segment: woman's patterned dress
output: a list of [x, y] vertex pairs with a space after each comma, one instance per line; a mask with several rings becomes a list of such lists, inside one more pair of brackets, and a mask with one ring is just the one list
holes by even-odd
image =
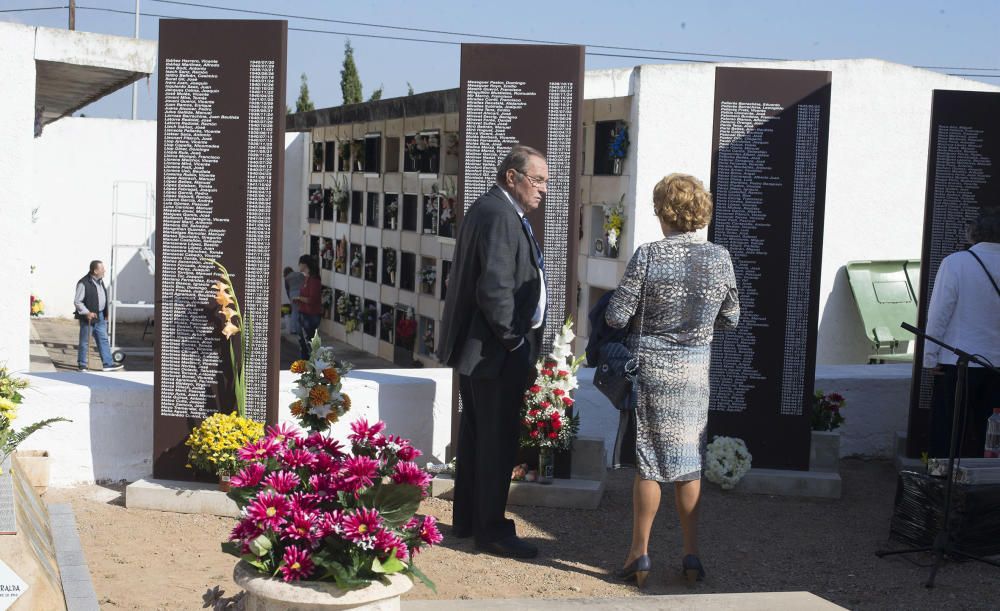
[[663, 482], [700, 479], [709, 401], [710, 344], [715, 330], [735, 328], [739, 318], [739, 304], [732, 262], [727, 249], [706, 241], [693, 232], [672, 234], [660, 241], [643, 245], [635, 252], [607, 309], [606, 322], [619, 329], [632, 322], [626, 345], [640, 360], [639, 402], [635, 412], [635, 462], [641, 478]]

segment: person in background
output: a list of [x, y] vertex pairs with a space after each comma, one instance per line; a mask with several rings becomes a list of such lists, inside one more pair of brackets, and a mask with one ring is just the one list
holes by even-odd
[[[926, 334], [958, 349], [984, 357], [995, 366], [1000, 366], [1000, 208], [994, 207], [983, 211], [970, 229], [969, 238], [973, 245], [966, 250], [953, 253], [943, 259], [935, 277], [928, 307]], [[933, 385], [929, 455], [937, 458], [949, 456], [957, 375], [957, 355], [929, 341], [924, 341], [923, 367], [941, 378]], [[974, 363], [969, 364], [966, 387], [967, 409], [961, 421], [964, 425], [957, 457], [983, 457], [986, 423], [994, 407], [1000, 407], [1000, 376]]]
[[303, 282], [298, 296], [293, 299], [293, 303], [297, 303], [299, 308], [298, 319], [301, 358], [306, 359], [310, 358], [311, 348], [310, 343], [319, 326], [322, 311], [322, 304], [321, 299], [322, 287], [319, 275], [319, 267], [314, 258], [308, 255], [302, 255], [299, 260], [299, 268], [303, 276]]
[[108, 301], [108, 294], [103, 281], [105, 266], [99, 259], [90, 262], [89, 273], [80, 279], [76, 285], [74, 301], [74, 316], [79, 322], [80, 330], [78, 348], [78, 369], [85, 372], [88, 368], [89, 346], [89, 337], [93, 334], [103, 365], [103, 372], [122, 370], [123, 366], [113, 362], [107, 331]]
[[625, 345], [639, 358], [638, 404], [631, 410], [621, 412], [622, 418], [634, 418], [634, 426], [619, 427], [619, 431], [632, 431], [634, 439], [616, 442], [616, 455], [623, 448], [634, 448], [635, 457], [615, 455], [615, 464], [634, 464], [639, 468], [633, 484], [633, 520], [632, 543], [619, 577], [624, 580], [635, 580], [641, 589], [651, 568], [648, 547], [652, 525], [660, 504], [660, 482], [674, 482], [675, 501], [683, 534], [682, 571], [689, 580], [703, 580], [705, 572], [698, 556], [697, 527], [701, 474], [710, 394], [709, 371], [712, 340], [716, 329], [733, 329], [738, 323], [740, 310], [733, 265], [727, 249], [709, 242], [696, 232], [711, 222], [713, 207], [711, 195], [692, 175], [672, 174], [662, 179], [653, 189], [653, 203], [664, 237], [661, 241], [641, 245], [633, 255], [622, 278], [609, 303], [605, 317], [607, 324], [615, 329], [630, 326]]
[[290, 302], [291, 308], [289, 332], [297, 336], [299, 333], [299, 323], [298, 319], [299, 311], [299, 305], [296, 299], [300, 294], [301, 289], [305, 280], [305, 275], [301, 272], [295, 271], [290, 267], [285, 267], [283, 272], [286, 295]]

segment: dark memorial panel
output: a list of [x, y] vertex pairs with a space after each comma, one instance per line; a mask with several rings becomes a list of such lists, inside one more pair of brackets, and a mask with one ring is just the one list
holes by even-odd
[[238, 359], [242, 343], [250, 343], [245, 359], [246, 415], [258, 421], [276, 422], [279, 365], [281, 205], [285, 107], [285, 70], [287, 23], [279, 21], [161, 20], [159, 34], [157, 156], [158, 213], [156, 286], [157, 332], [154, 401], [154, 478], [191, 479], [195, 473], [185, 467], [188, 449], [183, 445], [192, 428], [212, 413], [236, 411], [235, 388], [228, 341], [221, 333], [223, 322], [211, 285], [218, 277], [209, 259], [220, 261], [230, 272], [244, 319], [244, 331], [231, 337]]
[[716, 207], [708, 238], [730, 250], [735, 269], [741, 304], [741, 320], [737, 330], [717, 334], [712, 347], [709, 434], [741, 437], [752, 451], [754, 467], [808, 470], [810, 438], [809, 410], [814, 384], [830, 106], [831, 73], [818, 71], [716, 68], [711, 186]]
[[[995, 170], [1000, 159], [1000, 93], [936, 90], [933, 93], [918, 306], [918, 328], [924, 328], [927, 318], [927, 307], [936, 275], [942, 260], [948, 255], [968, 247], [967, 226], [976, 219], [983, 207], [1000, 205], [1000, 176]], [[907, 456], [917, 457], [928, 448], [931, 399], [935, 384], [942, 378], [930, 374], [922, 368], [924, 341], [918, 338], [915, 346], [908, 429]]]
[[[460, 225], [462, 213], [494, 184], [498, 164], [516, 143], [530, 146], [545, 153], [549, 169], [549, 184], [541, 209], [527, 215], [544, 254], [548, 305], [544, 335], [544, 353], [548, 351], [567, 314], [576, 317], [577, 295], [576, 267], [578, 244], [576, 237], [579, 205], [577, 179], [580, 150], [580, 111], [583, 95], [584, 47], [578, 46], [462, 44], [460, 75], [460, 160], [459, 197], [463, 204], [455, 211]], [[457, 430], [458, 417], [453, 418], [453, 431]]]

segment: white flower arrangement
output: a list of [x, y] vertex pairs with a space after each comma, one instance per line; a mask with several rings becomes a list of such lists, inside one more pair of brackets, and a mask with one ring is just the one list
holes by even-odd
[[717, 436], [707, 445], [704, 470], [706, 479], [719, 485], [724, 489], [733, 489], [736, 485], [751, 468], [752, 456], [743, 440], [738, 438]]

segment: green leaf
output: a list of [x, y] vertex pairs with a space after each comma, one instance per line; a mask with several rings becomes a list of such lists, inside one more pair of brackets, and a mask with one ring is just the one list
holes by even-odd
[[[403, 571], [406, 567], [397, 557], [397, 549], [393, 548], [390, 557], [380, 564], [380, 567], [384, 573], [391, 574]], [[377, 564], [378, 560], [376, 557], [375, 561]]]
[[384, 484], [376, 490], [370, 506], [377, 509], [385, 522], [392, 527], [399, 527], [411, 518], [416, 512], [422, 499], [422, 492], [419, 487], [407, 484]]
[[241, 556], [241, 559], [245, 561], [263, 573], [269, 573], [266, 563], [260, 559], [248, 554]]
[[350, 573], [342, 564], [331, 560], [327, 565], [328, 569], [332, 572], [336, 583], [339, 588], [343, 590], [349, 590], [364, 587], [368, 585], [370, 581], [359, 578], [355, 575]]
[[436, 594], [437, 593], [435, 584], [411, 562], [407, 567], [407, 572], [418, 578], [422, 583]]
[[17, 447], [22, 442], [35, 432], [56, 422], [72, 422], [71, 420], [60, 417], [56, 417], [43, 420], [32, 424], [16, 432], [9, 430], [9, 436], [4, 441], [0, 449], [5, 455], [11, 454]]
[[256, 490], [249, 488], [231, 488], [226, 494], [228, 498], [232, 499], [237, 504], [238, 508], [242, 509], [248, 505], [256, 493]]
[[376, 556], [372, 561], [371, 567], [370, 567], [373, 572], [378, 574], [382, 574], [386, 573], [386, 572], [382, 565]]
[[273, 545], [271, 541], [267, 536], [262, 534], [250, 542], [249, 546], [252, 553], [259, 557], [267, 554], [271, 550]]

